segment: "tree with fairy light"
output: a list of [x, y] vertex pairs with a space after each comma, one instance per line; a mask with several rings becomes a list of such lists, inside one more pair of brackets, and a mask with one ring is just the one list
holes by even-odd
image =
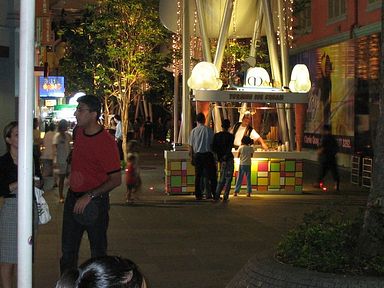
[[[169, 41], [169, 32], [161, 25], [158, 14], [158, 0], [107, 0], [88, 7], [85, 19], [82, 24], [71, 29], [77, 33], [77, 38], [72, 37], [73, 42], [68, 41], [69, 48], [76, 51], [76, 47], [80, 44], [77, 40], [83, 39], [86, 51], [91, 50], [91, 54], [81, 56], [82, 62], [87, 72], [91, 77], [93, 89], [105, 97], [105, 102], [111, 102], [116, 103], [122, 119], [123, 151], [126, 151], [127, 135], [129, 123], [129, 116], [130, 108], [137, 95], [142, 94], [150, 89], [158, 90], [164, 88], [164, 77], [158, 76], [167, 72], [162, 68], [168, 66], [170, 60], [167, 54], [162, 53], [160, 48], [164, 47]], [[66, 71], [72, 74], [79, 70], [69, 71], [70, 58], [66, 58], [67, 66]]]

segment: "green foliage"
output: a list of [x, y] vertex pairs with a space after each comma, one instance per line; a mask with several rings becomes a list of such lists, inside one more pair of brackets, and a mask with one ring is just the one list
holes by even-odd
[[132, 99], [132, 94], [143, 93], [143, 83], [150, 83], [150, 87], [163, 88], [168, 88], [169, 84], [163, 84], [164, 79], [158, 76], [166, 71], [162, 68], [169, 65], [170, 57], [160, 51], [160, 47], [165, 47], [169, 41], [170, 35], [161, 24], [158, 15], [158, 0], [105, 0], [89, 6], [81, 23], [67, 24], [63, 26], [61, 32], [68, 45], [67, 55], [62, 62], [62, 73], [67, 79], [67, 91], [84, 90], [91, 93], [113, 99], [119, 104], [123, 118], [129, 109]]
[[319, 209], [305, 215], [302, 224], [288, 233], [279, 244], [277, 248], [277, 258], [283, 262], [292, 265], [322, 272], [330, 272], [334, 273], [384, 275], [384, 257], [376, 257], [372, 259], [365, 259], [360, 256], [357, 249], [359, 236], [362, 225], [362, 213], [352, 220], [341, 211], [332, 212], [327, 209]]
[[94, 46], [90, 44], [90, 39], [92, 39], [92, 35], [87, 28], [89, 24], [89, 16], [86, 12], [82, 23], [68, 23], [62, 24], [61, 30], [58, 33], [67, 44], [65, 57], [60, 60], [60, 74], [66, 77], [66, 93], [71, 94], [78, 91], [83, 91], [87, 93], [96, 94], [93, 78], [93, 71], [95, 66], [94, 51]]

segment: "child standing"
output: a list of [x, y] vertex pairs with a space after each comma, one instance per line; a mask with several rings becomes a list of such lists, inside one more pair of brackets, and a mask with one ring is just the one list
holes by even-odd
[[127, 157], [127, 162], [125, 171], [126, 179], [125, 177], [127, 190], [126, 191], [126, 201], [127, 203], [131, 203], [133, 202], [133, 198], [132, 194], [136, 192], [138, 185], [138, 174], [137, 157], [134, 153], [130, 153]]
[[236, 182], [234, 196], [237, 196], [241, 188], [241, 187], [242, 182], [244, 174], [246, 176], [247, 188], [247, 197], [250, 197], [252, 191], [251, 180], [251, 160], [254, 150], [252, 146], [249, 144], [253, 144], [253, 140], [248, 136], [244, 136], [241, 141], [241, 145], [238, 150], [238, 156], [240, 159], [240, 164], [238, 176]]

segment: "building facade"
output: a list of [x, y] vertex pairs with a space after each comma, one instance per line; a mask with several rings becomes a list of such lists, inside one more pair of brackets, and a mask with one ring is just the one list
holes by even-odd
[[295, 46], [291, 51], [291, 64], [304, 63], [309, 67], [312, 83], [307, 110], [303, 146], [309, 148], [315, 148], [320, 140], [320, 128], [325, 124], [331, 125], [332, 132], [338, 139], [343, 161], [342, 165], [349, 166], [350, 154], [360, 153], [364, 155], [372, 156], [377, 119], [379, 114], [380, 60], [381, 26], [381, 0], [313, 0], [311, 1], [300, 1], [303, 5], [295, 16]]
[[[19, 34], [18, 30], [19, 24], [19, 1], [9, 0], [4, 1], [0, 1], [0, 82], [0, 108], [1, 110], [0, 125], [1, 134], [4, 126], [10, 121], [15, 119], [17, 114], [18, 80], [18, 69], [16, 63], [18, 63], [18, 50]], [[0, 152], [2, 155], [5, 151], [5, 146], [4, 141], [0, 141]]]

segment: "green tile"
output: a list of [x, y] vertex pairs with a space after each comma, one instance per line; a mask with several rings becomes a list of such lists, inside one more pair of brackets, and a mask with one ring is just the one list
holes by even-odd
[[288, 161], [288, 159], [285, 163], [285, 171], [287, 172], [291, 172], [295, 171], [295, 161]]
[[187, 176], [187, 184], [194, 184], [195, 180], [195, 176]]
[[271, 162], [270, 165], [270, 171], [280, 171], [280, 163], [278, 162]]
[[182, 181], [181, 180], [181, 176], [172, 176], [171, 179], [171, 187], [176, 187], [181, 186]]
[[257, 185], [257, 173], [251, 173], [251, 184], [253, 185]]
[[303, 188], [303, 186], [295, 186], [295, 192], [302, 192]]

